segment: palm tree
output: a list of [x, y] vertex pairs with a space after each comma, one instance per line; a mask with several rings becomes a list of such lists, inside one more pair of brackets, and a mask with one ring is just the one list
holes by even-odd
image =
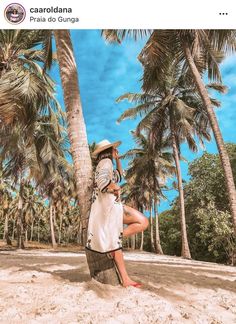
[[3, 178], [2, 174], [2, 170], [0, 170], [0, 202], [2, 209], [2, 218], [4, 222], [4, 230], [3, 239], [7, 241], [5, 242], [9, 245], [11, 245], [11, 241], [8, 233], [8, 229], [9, 213], [8, 214], [9, 205], [10, 205], [12, 201], [11, 190], [11, 185], [9, 179], [5, 178]]
[[[126, 182], [125, 183], [121, 185], [122, 190], [121, 191], [121, 197], [124, 202], [132, 206], [135, 206], [135, 208], [143, 213], [148, 207], [148, 203], [147, 199], [149, 195], [148, 194], [146, 186], [146, 182], [144, 185], [143, 181], [141, 169], [139, 167], [138, 163], [135, 162], [135, 159], [132, 159], [129, 152], [127, 152], [124, 154], [128, 156], [125, 157], [131, 159], [129, 162], [129, 166], [125, 173], [125, 178]], [[142, 230], [141, 235], [140, 250], [143, 250], [144, 237], [144, 233]], [[125, 156], [121, 156], [122, 159]]]
[[[129, 118], [133, 118], [139, 114], [145, 116], [140, 122], [137, 127], [138, 134], [143, 129], [149, 129], [150, 133], [149, 139], [153, 146], [153, 149], [162, 146], [164, 140], [166, 145], [171, 144], [175, 163], [178, 183], [179, 199], [181, 210], [182, 256], [187, 258], [191, 257], [188, 243], [186, 227], [184, 201], [184, 197], [180, 164], [180, 143], [186, 140], [191, 150], [196, 151], [197, 147], [194, 139], [194, 135], [198, 136], [202, 143], [205, 136], [209, 141], [210, 137], [208, 130], [208, 120], [203, 110], [201, 100], [192, 87], [186, 83], [186, 78], [174, 60], [172, 63], [169, 63], [169, 69], [164, 78], [153, 78], [155, 89], [148, 93], [136, 94], [126, 94], [117, 99], [118, 101], [126, 99], [130, 101], [138, 104], [138, 106], [129, 109], [124, 112], [119, 119], [119, 121]], [[144, 84], [146, 81], [146, 77], [150, 78], [151, 71], [146, 67], [144, 71]]]
[[33, 180], [29, 180], [24, 182], [26, 183], [24, 184], [22, 196], [24, 201], [22, 208], [23, 218], [23, 222], [25, 230], [25, 240], [27, 243], [28, 239], [28, 229], [30, 229], [30, 240], [32, 240], [33, 234], [33, 228], [35, 221], [37, 217], [38, 210], [42, 208], [42, 201], [40, 197], [40, 193], [38, 192], [37, 191], [36, 185]]
[[[136, 205], [142, 201], [143, 207], [149, 210], [150, 214], [150, 229], [151, 247], [153, 251], [155, 250], [153, 226], [153, 215], [152, 217], [153, 204], [159, 199], [164, 197], [162, 190], [163, 185], [166, 179], [174, 170], [172, 163], [173, 160], [171, 152], [166, 151], [164, 146], [158, 150], [152, 148], [149, 140], [149, 136], [139, 133], [132, 132], [134, 139], [138, 146], [138, 147], [130, 150], [123, 155], [122, 158], [127, 158], [131, 159], [127, 172], [126, 179], [129, 183], [130, 192], [127, 198], [137, 201]], [[157, 249], [156, 248], [157, 253], [162, 253], [161, 245], [160, 243], [156, 245]], [[156, 239], [160, 242], [159, 235]], [[157, 236], [159, 232], [157, 228]]]
[[49, 209], [47, 205], [44, 202], [40, 204], [38, 209], [37, 212], [36, 222], [37, 230], [37, 241], [40, 242], [40, 230], [41, 228], [45, 228], [48, 223], [48, 213], [49, 213], [48, 209]]
[[71, 145], [71, 153], [73, 158], [78, 197], [81, 215], [83, 236], [82, 239], [84, 245], [87, 238], [87, 229], [89, 212], [91, 203], [92, 183], [92, 164], [89, 149], [85, 124], [83, 115], [78, 82], [78, 77], [76, 64], [73, 52], [73, 49], [69, 30], [55, 30], [54, 34], [56, 42], [57, 53], [57, 57], [59, 65], [61, 78], [64, 94], [64, 99], [67, 112], [68, 132]]
[[155, 250], [156, 250], [158, 254], [163, 254], [163, 251], [161, 245], [160, 239], [159, 224], [159, 217], [157, 207], [157, 200], [154, 199], [154, 209], [155, 225]]
[[[136, 185], [137, 184], [132, 184], [131, 187], [127, 181], [126, 183], [125, 183], [121, 185], [122, 191], [121, 198], [122, 196], [122, 201], [123, 201], [130, 206], [140, 211], [141, 212], [143, 212], [143, 208], [141, 205], [141, 198], [142, 200], [141, 194]], [[144, 233], [143, 231], [139, 234], [140, 233], [131, 236], [131, 249], [133, 250], [138, 248], [139, 240], [140, 242], [139, 250], [143, 250], [143, 243]], [[125, 242], [124, 243], [125, 245], [126, 241], [128, 246], [129, 246], [129, 237], [127, 237]], [[136, 201], [140, 201], [139, 202], [138, 206], [135, 202]], [[141, 236], [140, 238], [138, 237]]]
[[[33, 119], [36, 112], [50, 111], [55, 109], [59, 112], [60, 108], [54, 97], [54, 84], [46, 72], [43, 71], [42, 65], [44, 62], [44, 49], [40, 50], [37, 45], [43, 40], [42, 31], [20, 30], [0, 30], [0, 114], [1, 122], [5, 124], [9, 124], [15, 121], [20, 122], [24, 125], [31, 122], [31, 115]], [[28, 119], [26, 121], [26, 111]]]
[[[59, 137], [50, 140], [48, 135], [52, 133], [50, 129], [50, 125], [54, 125], [54, 133], [58, 134], [62, 132], [61, 127], [58, 122], [60, 118], [60, 123], [64, 123], [64, 114], [55, 98], [54, 83], [42, 67], [45, 63], [46, 57], [44, 48], [40, 49], [38, 45], [44, 41], [45, 35], [45, 31], [19, 30], [0, 30], [0, 42], [1, 46], [0, 53], [0, 119], [1, 117], [0, 131], [2, 135], [0, 143], [1, 149], [1, 158], [4, 162], [5, 173], [11, 172], [16, 179], [19, 175], [18, 184], [20, 189], [20, 179], [23, 173], [28, 174], [26, 169], [30, 170], [29, 176], [33, 176], [34, 178], [41, 177], [43, 164], [48, 162], [52, 156], [50, 152], [50, 145], [55, 148], [57, 144], [62, 145]], [[19, 195], [19, 211], [21, 208], [22, 199]], [[41, 166], [39, 167], [38, 161], [41, 161]]]
[[116, 42], [120, 43], [127, 35], [133, 35], [134, 37], [151, 35], [146, 45], [139, 56], [140, 61], [144, 65], [150, 65], [155, 66], [156, 72], [160, 78], [165, 75], [168, 58], [174, 55], [178, 62], [182, 63], [186, 71], [189, 69], [205, 107], [209, 120], [216, 142], [225, 176], [227, 190], [229, 197], [229, 203], [233, 220], [235, 234], [236, 232], [236, 193], [232, 170], [228, 155], [213, 107], [213, 105], [203, 81], [203, 74], [208, 71], [208, 79], [220, 82], [221, 80], [219, 65], [226, 54], [236, 51], [236, 44], [235, 40], [236, 30], [197, 30], [103, 30], [102, 35], [110, 42]]
[[[16, 222], [18, 215], [17, 216], [18, 210], [18, 203], [17, 198], [18, 198], [14, 191], [15, 190], [12, 190], [11, 195], [11, 199], [10, 203], [8, 207], [7, 213], [8, 215], [8, 225], [12, 224], [12, 231], [11, 240], [14, 240], [15, 236], [16, 224]], [[14, 193], [14, 197], [12, 193], [12, 191]], [[10, 180], [11, 182], [11, 179]]]
[[[143, 205], [142, 205], [140, 193], [136, 184], [136, 179], [129, 179], [129, 170], [127, 171], [127, 175], [125, 178], [126, 182], [122, 184], [121, 185], [121, 197], [123, 202], [136, 209], [142, 211], [143, 209]], [[131, 238], [131, 246], [132, 248], [137, 246], [138, 241], [133, 235]], [[143, 231], [142, 234], [143, 236]]]
[[[42, 220], [45, 213], [46, 210], [47, 212], [47, 207], [44, 203], [39, 192], [35, 193], [34, 191], [33, 205], [34, 213], [32, 219], [31, 217], [30, 234], [30, 241], [33, 241], [35, 234], [34, 230], [40, 220], [41, 218]], [[33, 185], [32, 188], [34, 188]], [[47, 214], [48, 216], [48, 213]]]
[[[55, 219], [53, 225], [56, 226], [58, 233], [58, 244], [62, 243], [61, 242], [62, 236], [62, 229], [63, 223], [65, 219], [65, 215], [73, 199], [76, 199], [74, 177], [74, 173], [72, 169], [68, 164], [67, 170], [64, 170], [63, 177], [59, 175], [56, 179], [54, 175], [54, 180], [51, 184], [51, 194], [50, 194], [53, 213]], [[59, 218], [59, 226], [56, 219], [56, 218]]]
[[[18, 245], [20, 248], [24, 248], [23, 238], [24, 224], [24, 206], [25, 200], [24, 196], [25, 186], [32, 177], [40, 186], [47, 179], [48, 182], [57, 172], [57, 170], [61, 170], [65, 164], [64, 152], [66, 144], [66, 141], [62, 134], [63, 128], [58, 121], [55, 114], [48, 115], [40, 116], [35, 115], [35, 120], [31, 121], [30, 127], [23, 128], [20, 124], [15, 124], [15, 126], [1, 126], [0, 131], [1, 137], [0, 141], [1, 153], [1, 158], [3, 162], [3, 170], [4, 176], [12, 176], [16, 185], [19, 189], [18, 194], [18, 217], [17, 221], [18, 235]], [[28, 110], [26, 115], [31, 113]]]

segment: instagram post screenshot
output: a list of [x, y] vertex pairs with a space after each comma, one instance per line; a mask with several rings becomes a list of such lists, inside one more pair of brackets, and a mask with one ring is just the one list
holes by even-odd
[[175, 1], [89, 0], [85, 1], [33, 0], [0, 0], [0, 324], [223, 324], [236, 324], [236, 7], [233, 1]]

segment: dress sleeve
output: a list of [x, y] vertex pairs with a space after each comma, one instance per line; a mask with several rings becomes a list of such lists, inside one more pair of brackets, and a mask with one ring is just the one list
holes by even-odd
[[112, 162], [111, 160], [107, 158], [100, 161], [97, 167], [96, 175], [95, 177], [98, 189], [102, 192], [104, 193], [108, 185], [111, 183], [112, 179], [112, 175], [113, 169]]

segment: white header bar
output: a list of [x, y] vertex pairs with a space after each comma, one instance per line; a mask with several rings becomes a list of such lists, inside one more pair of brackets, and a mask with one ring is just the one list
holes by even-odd
[[114, 29], [187, 29], [191, 28], [195, 29], [200, 28], [211, 29], [236, 29], [236, 8], [235, 1], [231, 0], [199, 0], [195, 1], [185, 0], [166, 0], [162, 1], [154, 0], [137, 1], [133, 0], [85, 0], [81, 1], [75, 0], [58, 1], [52, 0], [33, 0], [29, 1], [25, 0], [0, 0], [0, 29], [105, 29], [109, 28]]

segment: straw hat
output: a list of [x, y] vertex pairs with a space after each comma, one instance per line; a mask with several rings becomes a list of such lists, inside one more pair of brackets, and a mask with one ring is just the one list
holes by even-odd
[[105, 139], [96, 144], [95, 148], [92, 154], [92, 158], [93, 156], [94, 158], [101, 152], [111, 147], [115, 147], [114, 148], [118, 147], [121, 143], [121, 141], [119, 141], [112, 143], [109, 141]]

